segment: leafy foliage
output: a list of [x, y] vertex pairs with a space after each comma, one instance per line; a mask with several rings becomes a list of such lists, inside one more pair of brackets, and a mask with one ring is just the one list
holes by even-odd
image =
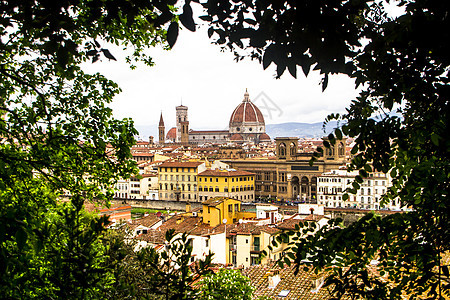
[[[301, 67], [306, 76], [312, 67], [323, 74], [323, 89], [327, 86], [329, 74], [340, 73], [349, 75], [362, 90], [343, 115], [332, 114], [325, 121], [340, 120], [341, 127], [328, 137], [325, 147], [331, 146], [343, 135], [355, 138], [355, 145], [352, 150], [353, 158], [348, 169], [360, 171], [359, 182], [374, 170], [390, 173], [394, 183], [384, 197], [384, 202], [395, 200], [413, 211], [382, 218], [371, 214], [348, 228], [332, 226], [321, 229], [317, 237], [308, 236], [307, 241], [299, 240], [294, 248], [298, 264], [311, 255], [314, 259], [313, 265], [320, 269], [333, 267], [336, 273], [328, 279], [334, 284], [338, 298], [345, 293], [371, 299], [397, 299], [402, 292], [410, 298], [427, 297], [437, 299], [449, 294], [448, 266], [443, 264], [442, 256], [450, 251], [449, 216], [450, 167], [449, 158], [450, 142], [447, 138], [449, 130], [449, 44], [441, 41], [449, 40], [449, 16], [450, 4], [444, 1], [410, 0], [396, 2], [388, 1], [310, 1], [207, 1], [204, 5], [209, 15], [203, 18], [210, 22], [209, 35], [216, 38], [215, 42], [232, 50], [238, 60], [248, 57], [259, 60], [265, 69], [273, 62], [277, 67], [277, 76], [281, 76], [286, 69], [295, 77], [297, 65]], [[372, 260], [379, 260], [377, 270], [386, 277], [371, 276], [368, 265]], [[398, 16], [389, 16], [388, 5], [397, 5]], [[359, 185], [357, 181], [349, 192], [355, 193]], [[313, 160], [321, 155], [318, 151]]]
[[[158, 1], [1, 1], [0, 6], [0, 133], [0, 258], [0, 298], [95, 298], [102, 286], [106, 286], [113, 279], [100, 271], [105, 266], [101, 255], [105, 249], [101, 244], [106, 219], [84, 216], [81, 209], [84, 202], [100, 201], [107, 204], [113, 194], [112, 185], [120, 178], [125, 178], [136, 171], [135, 164], [131, 161], [130, 148], [137, 133], [131, 120], [115, 120], [108, 105], [120, 90], [116, 84], [99, 74], [86, 74], [80, 67], [81, 63], [101, 59], [115, 60], [114, 55], [106, 48], [108, 43], [134, 49], [127, 62], [143, 61], [151, 66], [151, 58], [144, 52], [148, 47], [167, 43], [167, 25], [181, 18], [187, 28], [194, 30], [191, 13], [186, 6], [179, 17], [174, 6], [177, 1], [162, 2]], [[71, 197], [71, 204], [57, 204], [63, 194]]]
[[196, 299], [205, 300], [217, 299], [232, 300], [248, 300], [252, 299], [252, 294], [254, 289], [249, 283], [249, 279], [236, 270], [224, 269], [220, 269], [218, 273], [209, 274], [203, 277], [199, 284], [200, 295]]
[[109, 261], [108, 265], [112, 267], [115, 280], [114, 284], [103, 290], [105, 297], [112, 299], [130, 298], [135, 299], [194, 299], [198, 293], [193, 287], [193, 283], [198, 277], [208, 273], [212, 257], [211, 253], [204, 259], [191, 263], [192, 247], [189, 243], [187, 234], [175, 234], [173, 230], [166, 232], [165, 248], [159, 251], [152, 247], [143, 248], [137, 243], [127, 240], [125, 233], [121, 232], [111, 232], [107, 239]]

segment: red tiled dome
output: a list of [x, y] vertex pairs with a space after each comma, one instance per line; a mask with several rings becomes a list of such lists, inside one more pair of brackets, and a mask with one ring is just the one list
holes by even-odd
[[259, 138], [261, 142], [262, 141], [271, 141], [271, 140], [270, 136], [265, 133], [264, 133], [262, 134], [261, 134]]
[[173, 140], [176, 138], [176, 127], [171, 128], [167, 133], [166, 138], [166, 139]]
[[236, 133], [232, 135], [230, 139], [232, 141], [243, 141], [243, 138], [240, 134]]
[[244, 95], [244, 99], [236, 108], [233, 112], [230, 119], [230, 126], [238, 123], [251, 122], [257, 122], [264, 123], [264, 119], [262, 114], [258, 107], [250, 101], [248, 92], [246, 91]]

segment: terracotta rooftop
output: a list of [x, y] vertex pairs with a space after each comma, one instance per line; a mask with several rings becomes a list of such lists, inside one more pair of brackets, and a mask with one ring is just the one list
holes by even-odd
[[269, 135], [265, 133], [264, 133], [262, 134], [261, 134], [259, 138], [261, 142], [262, 141], [271, 141], [271, 139]]
[[205, 130], [199, 131], [195, 130], [191, 130], [188, 132], [195, 134], [214, 134], [227, 135], [228, 137], [229, 131], [227, 130]]
[[214, 198], [209, 198], [209, 199], [201, 203], [204, 205], [211, 206], [216, 206], [221, 203], [228, 199], [236, 201], [241, 201], [239, 200], [233, 199], [225, 197], [212, 197]]
[[303, 222], [305, 220], [300, 219], [296, 219], [290, 218], [289, 219], [285, 219], [284, 221], [277, 225], [277, 228], [284, 230], [293, 230], [295, 229], [295, 225], [297, 225]]
[[194, 167], [194, 168], [199, 166], [200, 165], [204, 163], [202, 162], [164, 162], [158, 167]]
[[232, 141], [239, 141], [243, 140], [243, 139], [242, 135], [241, 135], [237, 133], [236, 133], [232, 135], [230, 139]]
[[[251, 266], [243, 271], [243, 275], [247, 276], [250, 280], [251, 285], [255, 287], [254, 297], [258, 297], [265, 296], [275, 300], [276, 299], [290, 299], [313, 300], [320, 300], [331, 299], [332, 295], [330, 294], [331, 288], [322, 286], [318, 289], [315, 289], [314, 284], [317, 275], [312, 270], [305, 272], [301, 267], [297, 275], [294, 272], [294, 266], [288, 267], [280, 268], [275, 264], [273, 263], [267, 266], [259, 265]], [[269, 278], [275, 273], [279, 273], [280, 281], [275, 287], [269, 289]]]
[[206, 170], [198, 174], [200, 176], [209, 176], [224, 177], [243, 176], [251, 176], [256, 174], [254, 173], [253, 173], [245, 171], [236, 171], [218, 170]]
[[147, 216], [145, 216], [141, 218], [135, 219], [134, 219], [130, 225], [132, 227], [141, 225], [146, 227], [150, 227], [154, 225], [161, 220], [156, 214], [150, 214]]

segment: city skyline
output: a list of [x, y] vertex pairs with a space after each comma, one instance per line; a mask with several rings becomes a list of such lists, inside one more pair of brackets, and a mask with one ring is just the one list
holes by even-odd
[[132, 117], [137, 127], [157, 125], [162, 111], [167, 130], [175, 126], [175, 107], [182, 103], [189, 108], [190, 129], [227, 129], [231, 113], [242, 100], [247, 88], [250, 98], [262, 111], [266, 124], [274, 124], [290, 122], [311, 123], [322, 122], [329, 113], [343, 112], [350, 102], [358, 95], [354, 87], [354, 81], [344, 76], [331, 76], [327, 88], [324, 93], [320, 84], [321, 78], [319, 73], [312, 70], [306, 79], [300, 68], [297, 73], [298, 80], [294, 78], [286, 71], [280, 79], [275, 79], [275, 68], [273, 64], [265, 71], [259, 62], [247, 60], [236, 63], [231, 52], [220, 52], [220, 47], [211, 43], [207, 36], [206, 29], [200, 25], [195, 33], [182, 30], [173, 49], [169, 51], [156, 47], [149, 49], [148, 53], [152, 56], [155, 66], [151, 67], [140, 65], [132, 71], [125, 62], [124, 53], [120, 47], [101, 45], [111, 51], [118, 61], [109, 61], [105, 58], [102, 62], [84, 64], [84, 69], [89, 72], [99, 72], [118, 83], [123, 92], [117, 96], [111, 105], [115, 116], [119, 118]]

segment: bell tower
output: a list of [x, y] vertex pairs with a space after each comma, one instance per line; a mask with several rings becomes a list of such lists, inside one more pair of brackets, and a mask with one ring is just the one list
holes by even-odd
[[162, 112], [161, 113], [158, 129], [159, 131], [159, 143], [160, 145], [164, 145], [165, 141], [165, 127], [163, 119]]
[[188, 111], [188, 107], [183, 105], [181, 105], [176, 107], [176, 143], [187, 145], [189, 141], [188, 142], [189, 132]]

